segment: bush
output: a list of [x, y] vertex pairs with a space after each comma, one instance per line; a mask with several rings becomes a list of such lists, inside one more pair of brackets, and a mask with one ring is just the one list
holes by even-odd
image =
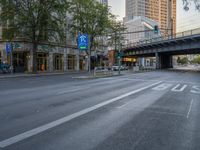
[[189, 63], [187, 62], [189, 62], [187, 57], [183, 57], [183, 58], [178, 57], [177, 62], [177, 63], [182, 65], [187, 64]]

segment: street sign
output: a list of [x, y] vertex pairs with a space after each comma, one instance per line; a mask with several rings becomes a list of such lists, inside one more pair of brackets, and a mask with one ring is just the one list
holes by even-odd
[[89, 41], [88, 34], [79, 34], [78, 37], [78, 48], [81, 50], [87, 50], [88, 49], [88, 45]]
[[11, 53], [12, 49], [12, 44], [8, 42], [6, 44], [5, 50], [6, 48], [6, 53], [9, 54]]

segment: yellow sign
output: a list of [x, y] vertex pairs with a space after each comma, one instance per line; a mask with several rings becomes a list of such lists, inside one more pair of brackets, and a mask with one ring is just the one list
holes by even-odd
[[136, 58], [125, 58], [127, 57], [123, 58], [123, 61], [126, 62], [136, 62]]

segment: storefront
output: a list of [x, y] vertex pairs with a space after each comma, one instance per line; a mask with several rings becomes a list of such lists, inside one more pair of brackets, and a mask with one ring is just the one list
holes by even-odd
[[[21, 52], [13, 52], [13, 64], [14, 72], [20, 73], [18, 72], [24, 72], [28, 71], [28, 52], [23, 52], [23, 51]], [[10, 55], [8, 55], [8, 60], [10, 63]]]
[[74, 55], [67, 55], [68, 59], [67, 57], [68, 63], [68, 70], [75, 70], [76, 64], [76, 56]]
[[84, 58], [84, 56], [80, 56], [79, 63], [80, 70], [84, 70], [85, 68], [86, 62]]
[[54, 70], [57, 71], [63, 71], [63, 54], [54, 54], [53, 62]]
[[37, 71], [47, 71], [48, 69], [48, 53], [44, 53], [40, 52], [41, 53], [37, 53]]
[[126, 57], [122, 58], [122, 64], [129, 67], [129, 68], [133, 66], [135, 66], [135, 65], [137, 61], [137, 60], [138, 59], [129, 57]]
[[[36, 64], [32, 64], [34, 63], [33, 59], [32, 48], [33, 48], [32, 43], [26, 42], [15, 42], [14, 45], [14, 50], [12, 56], [12, 60], [14, 71], [15, 72], [30, 72], [30, 74], [33, 70], [33, 66], [36, 65], [37, 71], [40, 72], [51, 72], [55, 71], [80, 70], [85, 70], [87, 61], [85, 61], [84, 54], [80, 54], [80, 58], [77, 58], [77, 49], [73, 47], [74, 48], [66, 48], [62, 46], [58, 45], [54, 45], [44, 44], [38, 45], [38, 48], [36, 52]], [[5, 48], [5, 42], [1, 43], [0, 44], [0, 63], [6, 62], [5, 63], [11, 64], [11, 55], [6, 53]], [[78, 62], [79, 59], [79, 64]]]

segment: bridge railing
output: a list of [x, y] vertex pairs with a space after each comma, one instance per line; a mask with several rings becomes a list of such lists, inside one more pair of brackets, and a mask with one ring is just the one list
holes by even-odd
[[144, 40], [132, 43], [129, 43], [123, 46], [123, 50], [124, 49], [132, 47], [140, 46], [141, 44], [141, 46], [147, 44], [158, 42], [164, 41], [168, 40], [181, 38], [184, 37], [191, 36], [195, 35], [200, 34], [200, 28], [196, 28], [198, 29], [195, 29], [187, 31], [177, 33], [172, 35], [166, 36], [165, 37], [163, 36], [150, 39], [146, 40]]

